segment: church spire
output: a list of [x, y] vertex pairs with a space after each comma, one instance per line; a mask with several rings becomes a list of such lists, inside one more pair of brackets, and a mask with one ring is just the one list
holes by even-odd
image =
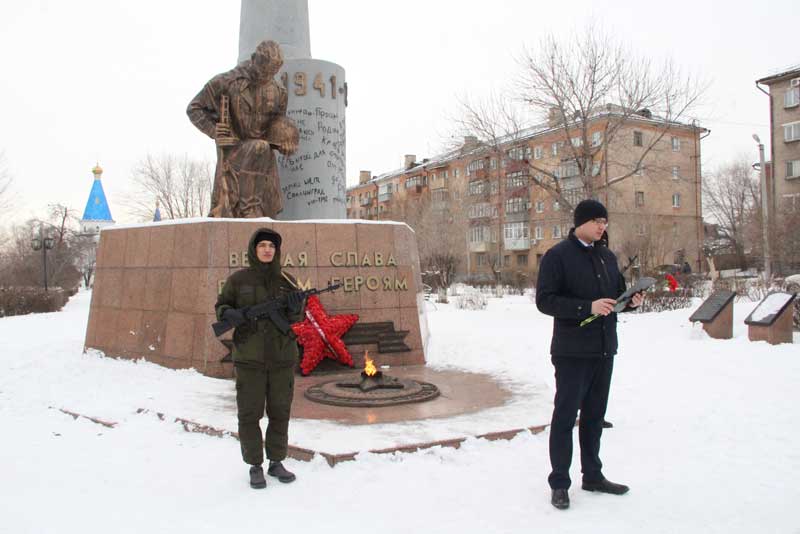
[[83, 233], [99, 233], [100, 228], [114, 224], [110, 211], [101, 180], [103, 172], [103, 169], [97, 163], [92, 170], [94, 179], [83, 215], [80, 222]]

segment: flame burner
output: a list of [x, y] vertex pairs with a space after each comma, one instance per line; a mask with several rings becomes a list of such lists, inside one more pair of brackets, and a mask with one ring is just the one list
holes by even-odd
[[360, 372], [361, 381], [357, 383], [349, 382], [338, 382], [335, 386], [346, 388], [358, 388], [362, 392], [368, 392], [377, 389], [403, 389], [405, 386], [396, 378], [385, 375], [380, 371], [376, 371], [372, 374], [365, 372]]
[[325, 382], [315, 385], [307, 389], [304, 394], [309, 400], [324, 404], [349, 407], [372, 407], [389, 406], [427, 401], [436, 398], [440, 393], [438, 388], [434, 384], [407, 379], [397, 378], [386, 375], [380, 370], [371, 375], [365, 372], [345, 380], [338, 379]]

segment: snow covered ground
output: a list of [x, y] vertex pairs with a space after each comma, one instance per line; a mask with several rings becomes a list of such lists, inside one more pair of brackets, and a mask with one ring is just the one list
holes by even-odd
[[[470, 439], [459, 449], [433, 449], [414, 454], [370, 455], [331, 468], [321, 459], [308, 463], [289, 461], [286, 465], [298, 474], [298, 482], [285, 486], [271, 480], [266, 491], [250, 490], [236, 440], [189, 433], [171, 418], [182, 417], [234, 430], [232, 384], [187, 371], [171, 371], [148, 363], [108, 359], [97, 353], [81, 354], [90, 295], [83, 291], [60, 313], [0, 318], [0, 429], [0, 533], [218, 533], [250, 528], [271, 532], [636, 532], [775, 532], [800, 533], [800, 520], [792, 507], [800, 500], [800, 446], [800, 413], [796, 407], [800, 377], [800, 335], [791, 346], [749, 342], [743, 321], [755, 304], [735, 304], [734, 340], [712, 340], [687, 320], [693, 310], [621, 316], [620, 341], [608, 417], [616, 426], [604, 433], [602, 454], [608, 479], [629, 484], [632, 492], [622, 497], [591, 494], [579, 490], [579, 464], [573, 463], [572, 507], [564, 513], [549, 505], [547, 432], [494, 442]], [[292, 422], [290, 442], [327, 451], [364, 450], [390, 440], [416, 442], [431, 436], [466, 435], [539, 423], [548, 418], [553, 381], [548, 352], [551, 320], [540, 314], [527, 296], [490, 300], [486, 311], [464, 311], [440, 304], [428, 313], [432, 336], [427, 359], [432, 366], [490, 373], [509, 385], [517, 398], [508, 405], [471, 416], [378, 427], [353, 427], [309, 421]], [[58, 407], [118, 423], [114, 429], [61, 413]], [[152, 413], [137, 414], [139, 407], [168, 415], [164, 422]]]

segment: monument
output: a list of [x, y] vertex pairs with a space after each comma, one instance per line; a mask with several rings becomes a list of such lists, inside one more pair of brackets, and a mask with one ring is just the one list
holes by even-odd
[[717, 291], [710, 296], [702, 304], [689, 318], [690, 322], [699, 322], [703, 324], [703, 329], [707, 332], [710, 337], [717, 339], [731, 339], [733, 336], [733, 301], [736, 295], [734, 291]]
[[[309, 58], [307, 1], [242, 0], [242, 43], [255, 34], [247, 28], [262, 17], [254, 15], [254, 9], [267, 9], [267, 28], [287, 45], [267, 38], [254, 46], [242, 45], [243, 62], [231, 70], [213, 77], [190, 103], [186, 111], [192, 123], [215, 142], [218, 157], [209, 218], [116, 227], [102, 233], [85, 347], [99, 349], [112, 356], [144, 359], [172, 368], [194, 368], [210, 376], [229, 377], [233, 371], [229, 357], [230, 337], [218, 339], [213, 336], [214, 306], [219, 289], [231, 272], [247, 266], [247, 242], [255, 228], [270, 227], [284, 236], [282, 267], [294, 275], [302, 289], [341, 283], [342, 290], [320, 296], [320, 302], [329, 313], [356, 314], [359, 321], [343, 339], [352, 354], [354, 364], [360, 367], [368, 350], [382, 366], [424, 364], [427, 335], [418, 252], [413, 231], [403, 223], [363, 224], [352, 221], [274, 221], [288, 209], [296, 216], [322, 220], [344, 214], [343, 120], [344, 90], [333, 82], [327, 94], [322, 86], [317, 92], [342, 108], [339, 112], [314, 100], [297, 99], [297, 120], [290, 119], [292, 97], [307, 97], [305, 86], [277, 82], [275, 78], [284, 63], [283, 46], [295, 57], [286, 64], [319, 69], [324, 65]], [[300, 158], [298, 165], [279, 166], [278, 158]], [[302, 82], [307, 76], [302, 73], [291, 79]], [[341, 128], [330, 125], [341, 120]]]
[[212, 78], [189, 104], [187, 114], [196, 127], [215, 141], [217, 148], [217, 162], [211, 200], [210, 216], [236, 218], [275, 217], [283, 208], [277, 165], [273, 149], [285, 155], [292, 155], [298, 148], [298, 130], [295, 124], [285, 117], [287, 102], [287, 90], [272, 79], [284, 63], [279, 45], [273, 41], [262, 41], [254, 51], [249, 59], [233, 69]]
[[295, 122], [299, 131], [299, 149], [294, 153], [278, 157], [283, 210], [277, 217], [283, 220], [320, 219], [346, 219], [345, 133], [345, 112], [347, 101], [347, 87], [344, 68], [334, 63], [311, 58], [308, 6], [307, 0], [242, 0], [240, 22], [239, 63], [247, 62], [255, 48], [265, 39], [271, 39], [279, 44], [283, 52], [283, 65], [277, 76], [289, 96], [285, 115]]

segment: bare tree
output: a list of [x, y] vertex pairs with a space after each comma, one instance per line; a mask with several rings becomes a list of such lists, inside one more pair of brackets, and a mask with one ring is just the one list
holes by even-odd
[[192, 160], [186, 156], [178, 156], [171, 154], [156, 156], [148, 154], [136, 166], [133, 171], [133, 181], [137, 188], [137, 192], [129, 196], [126, 203], [132, 213], [143, 220], [150, 220], [157, 204], [164, 218], [173, 219], [207, 216], [210, 206], [210, 199], [212, 183], [212, 174], [209, 162]]
[[740, 267], [746, 267], [745, 251], [749, 236], [761, 231], [760, 220], [760, 193], [758, 181], [749, 162], [743, 156], [711, 173], [703, 183], [704, 212], [718, 225], [719, 241], [734, 254]]
[[465, 214], [461, 200], [461, 192], [457, 184], [452, 184], [450, 188], [435, 189], [417, 198], [405, 198], [396, 204], [399, 218], [409, 224], [416, 234], [421, 267], [425, 276], [434, 286], [446, 288], [450, 286], [466, 252]]
[[12, 182], [12, 176], [7, 166], [4, 153], [0, 151], [0, 210], [4, 211], [9, 207], [10, 201], [10, 189]]
[[[506, 171], [527, 167], [533, 183], [542, 188], [569, 210], [579, 198], [588, 197], [641, 171], [648, 156], [659, 149], [665, 135], [687, 119], [687, 115], [702, 95], [704, 88], [693, 77], [684, 75], [668, 60], [660, 65], [645, 57], [638, 57], [619, 42], [592, 25], [580, 33], [581, 37], [559, 39], [551, 35], [544, 37], [536, 48], [525, 50], [519, 60], [521, 69], [509, 96], [494, 95], [481, 102], [462, 101], [458, 124], [463, 134], [477, 135], [491, 151], [506, 154], [536, 132], [551, 129], [559, 130], [563, 141], [558, 148], [559, 156], [557, 161], [532, 157], [526, 151], [517, 151]], [[634, 150], [623, 150], [618, 138], [629, 125], [646, 122], [649, 133]], [[524, 128], [526, 112], [539, 115], [545, 122], [540, 127]], [[579, 196], [570, 193], [580, 189]]]

